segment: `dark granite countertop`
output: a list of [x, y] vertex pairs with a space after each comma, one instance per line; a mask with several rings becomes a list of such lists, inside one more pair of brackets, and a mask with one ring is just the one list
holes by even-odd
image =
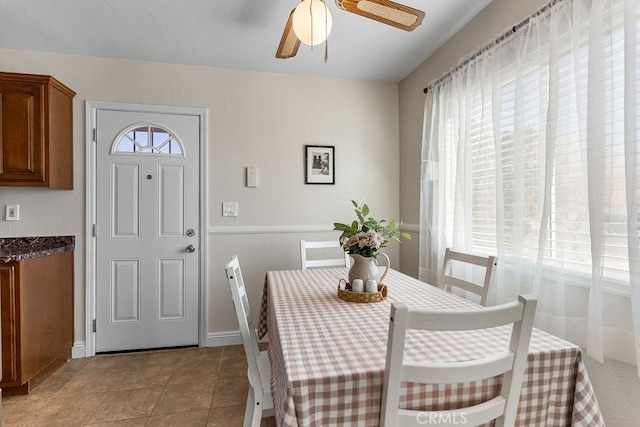
[[0, 238], [0, 263], [7, 263], [20, 261], [52, 255], [72, 250], [75, 248], [75, 236], [47, 236], [43, 237], [26, 237]]

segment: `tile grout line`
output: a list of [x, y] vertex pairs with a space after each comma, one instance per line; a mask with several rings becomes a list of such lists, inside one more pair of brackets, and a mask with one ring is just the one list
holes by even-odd
[[166, 381], [164, 382], [162, 391], [158, 397], [149, 414], [145, 423], [145, 425], [149, 423], [150, 418], [152, 417], [155, 410], [163, 395], [164, 394], [175, 371], [176, 367], [184, 356], [184, 352], [181, 351], [179, 356], [171, 368], [171, 372]]
[[222, 347], [222, 348], [218, 362], [218, 366], [216, 372], [216, 377], [214, 383], [212, 392], [211, 397], [207, 411], [208, 412], [207, 417], [207, 425], [209, 424], [211, 413], [213, 407], [214, 399], [219, 380], [225, 353], [226, 351], [226, 347]]
[[[92, 418], [106, 399], [110, 391], [109, 391], [105, 393], [103, 398], [98, 402], [93, 410], [88, 416], [83, 424], [84, 426], [88, 425], [88, 424]], [[98, 359], [94, 358], [85, 364], [79, 371], [74, 374], [74, 378], [80, 373], [84, 371], [84, 372], [88, 372], [89, 371], [88, 367], [94, 362]], [[59, 393], [62, 389], [58, 391]]]

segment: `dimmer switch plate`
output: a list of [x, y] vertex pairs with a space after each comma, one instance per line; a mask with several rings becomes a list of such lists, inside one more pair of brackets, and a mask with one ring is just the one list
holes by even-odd
[[254, 166], [250, 166], [246, 168], [246, 186], [252, 188], [254, 188], [258, 186], [257, 181], [257, 168]]

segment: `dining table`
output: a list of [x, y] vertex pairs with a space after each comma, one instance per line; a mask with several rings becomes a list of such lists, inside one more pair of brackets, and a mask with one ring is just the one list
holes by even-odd
[[[266, 273], [258, 324], [258, 337], [268, 335], [271, 370], [271, 387], [277, 426], [379, 426], [391, 302], [405, 302], [410, 308], [427, 309], [470, 309], [479, 305], [390, 268], [384, 280], [388, 293], [386, 300], [373, 303], [348, 302], [338, 297], [339, 282], [349, 274], [345, 267], [300, 270], [270, 271]], [[605, 426], [584, 362], [581, 347], [535, 328], [532, 333], [516, 421], [516, 426]], [[511, 326], [459, 332], [437, 331], [408, 331], [404, 359], [411, 361], [452, 362], [485, 358], [508, 348]], [[455, 384], [436, 384], [402, 383], [399, 406], [406, 409], [423, 410], [446, 410], [478, 404], [499, 395], [502, 375], [478, 381]]]

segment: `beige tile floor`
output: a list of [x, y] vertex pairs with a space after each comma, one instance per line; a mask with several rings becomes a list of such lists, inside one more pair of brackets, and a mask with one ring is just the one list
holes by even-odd
[[[76, 359], [70, 361], [26, 396], [4, 397], [2, 405], [2, 427], [23, 426], [104, 426], [222, 426], [227, 427], [242, 426], [248, 387], [246, 361], [242, 345], [213, 348], [195, 348], [96, 356], [92, 358]], [[262, 420], [262, 427], [276, 426], [273, 417]]]

